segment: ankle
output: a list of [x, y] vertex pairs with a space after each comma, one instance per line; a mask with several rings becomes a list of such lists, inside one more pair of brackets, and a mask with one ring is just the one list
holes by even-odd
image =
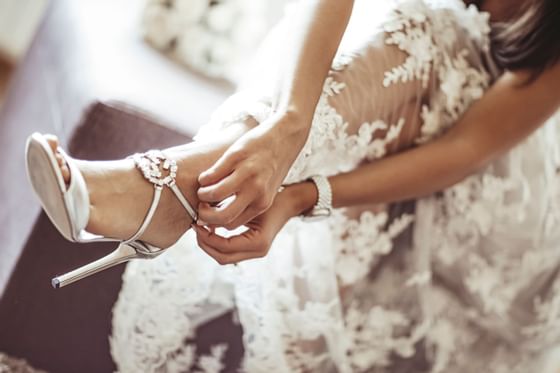
[[135, 167], [132, 160], [127, 159], [116, 161], [98, 161], [94, 162], [84, 161], [78, 161], [80, 170], [85, 178], [88, 189], [90, 201], [90, 217], [86, 228], [89, 232], [117, 239], [126, 239], [132, 236], [138, 229], [152, 200], [153, 188], [142, 176]]
[[[190, 227], [194, 222], [186, 208], [180, 201], [170, 187], [164, 185], [159, 205], [152, 219], [152, 223], [147, 227], [146, 231], [142, 234], [141, 239], [156, 246], [164, 248], [173, 245]], [[197, 210], [199, 201], [197, 195], [198, 185], [198, 176], [202, 170], [206, 169], [211, 162], [206, 160], [210, 155], [205, 152], [201, 152], [198, 146], [190, 145], [192, 146], [182, 146], [164, 150], [165, 155], [176, 162], [177, 170], [176, 168], [175, 183], [181, 193], [195, 211]], [[136, 170], [146, 184], [154, 185], [146, 181], [141, 171]], [[149, 211], [147, 206], [145, 211]], [[146, 199], [145, 195], [142, 199]], [[150, 196], [150, 204], [152, 200]]]

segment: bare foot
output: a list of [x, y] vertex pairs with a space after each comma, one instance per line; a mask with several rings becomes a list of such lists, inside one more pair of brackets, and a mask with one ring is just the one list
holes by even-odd
[[[152, 200], [154, 190], [153, 185], [144, 178], [131, 159], [124, 159], [115, 161], [90, 161], [76, 160], [77, 166], [83, 175], [87, 185], [90, 199], [90, 215], [86, 230], [92, 233], [119, 239], [126, 239], [134, 235], [144, 219]], [[196, 208], [198, 204], [196, 192], [198, 188], [198, 175], [212, 165], [235, 140], [239, 136], [248, 128], [241, 123], [237, 129], [211, 143], [204, 144], [195, 142], [165, 150], [166, 155], [177, 161], [178, 169], [176, 180], [179, 187], [192, 206]], [[169, 188], [164, 188], [160, 202], [151, 223], [140, 239], [157, 247], [166, 248], [175, 243], [190, 227], [193, 222], [183, 207]], [[67, 185], [72, 177], [62, 155], [58, 151], [58, 139], [54, 136], [45, 136], [55, 154]]]

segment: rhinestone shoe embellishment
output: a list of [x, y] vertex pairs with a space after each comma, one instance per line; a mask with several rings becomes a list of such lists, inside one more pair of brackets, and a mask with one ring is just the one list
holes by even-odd
[[195, 221], [197, 221], [198, 215], [196, 210], [192, 206], [182, 193], [176, 183], [176, 178], [178, 170], [178, 166], [175, 160], [168, 158], [161, 150], [151, 150], [144, 153], [139, 153], [129, 156], [143, 175], [146, 180], [153, 184], [156, 191], [161, 192], [164, 186], [169, 187], [190, 216]]
[[[168, 158], [160, 151], [152, 150], [142, 154], [134, 154], [132, 157], [135, 163], [142, 173], [144, 177], [156, 187], [163, 187], [164, 185], [171, 187], [176, 183], [175, 179], [177, 174], [178, 168], [176, 161]], [[166, 176], [163, 176], [165, 172]]]

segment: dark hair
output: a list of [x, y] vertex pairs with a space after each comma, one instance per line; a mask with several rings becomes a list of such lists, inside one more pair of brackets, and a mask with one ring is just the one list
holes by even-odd
[[560, 60], [560, 0], [533, 0], [514, 22], [493, 25], [492, 36], [492, 49], [495, 60], [501, 68], [509, 70], [527, 69], [531, 71], [530, 81], [535, 79], [544, 71]]

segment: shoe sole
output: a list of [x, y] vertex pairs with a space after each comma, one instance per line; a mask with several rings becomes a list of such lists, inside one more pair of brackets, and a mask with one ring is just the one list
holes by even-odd
[[40, 133], [34, 133], [29, 137], [26, 147], [26, 168], [28, 177], [35, 192], [38, 197], [43, 208], [50, 220], [60, 233], [68, 240], [73, 241], [72, 232], [72, 227], [66, 205], [64, 195], [66, 190], [66, 186], [56, 158], [47, 141]]

